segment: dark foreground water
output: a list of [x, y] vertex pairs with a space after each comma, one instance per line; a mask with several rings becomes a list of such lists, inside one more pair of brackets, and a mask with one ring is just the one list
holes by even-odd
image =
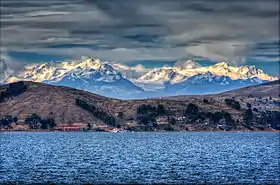
[[129, 183], [134, 184], [192, 184], [280, 184], [279, 153], [279, 133], [209, 133], [205, 132], [193, 133], [81, 133], [37, 133], [14, 132], [10, 133], [0, 133], [0, 184], [7, 183], [30, 184], [34, 183], [83, 184], [89, 183], [94, 184], [125, 184]]

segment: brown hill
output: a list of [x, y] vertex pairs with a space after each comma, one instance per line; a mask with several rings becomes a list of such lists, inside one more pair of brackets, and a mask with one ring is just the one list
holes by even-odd
[[[162, 104], [170, 115], [177, 116], [182, 115], [188, 104], [192, 102], [198, 105], [200, 109], [206, 112], [212, 112], [224, 110], [232, 114], [233, 118], [237, 119], [242, 116], [248, 102], [254, 107], [265, 110], [266, 109], [272, 110], [279, 109], [279, 105], [275, 104], [275, 102], [279, 102], [279, 81], [262, 85], [248, 87], [237, 90], [215, 95], [195, 96], [185, 96], [171, 97], [160, 99], [132, 100], [121, 100], [108, 98], [94, 94], [88, 92], [66, 87], [49, 85], [41, 83], [27, 82], [22, 82], [27, 86], [26, 90], [18, 95], [5, 98], [0, 104], [0, 117], [7, 115], [17, 116], [20, 120], [24, 120], [30, 113], [35, 113], [43, 117], [53, 116], [57, 124], [64, 123], [87, 122], [92, 122], [103, 123], [100, 119], [96, 118], [92, 114], [76, 105], [75, 99], [81, 99], [92, 105], [96, 106], [111, 115], [117, 118], [117, 114], [120, 112], [124, 112], [124, 119], [118, 120], [121, 124], [126, 120], [135, 119], [137, 108], [142, 104], [150, 104], [154, 106]], [[233, 98], [239, 101], [241, 105], [241, 110], [236, 110], [226, 105], [224, 101], [227, 98]], [[6, 91], [10, 84], [0, 86], [0, 92]], [[203, 99], [207, 99], [209, 103], [203, 102]]]
[[[91, 102], [99, 102], [106, 101], [110, 100], [110, 99], [97, 95], [87, 92], [78, 90], [71, 88], [65, 87], [53, 86], [41, 83], [27, 82], [23, 82], [28, 87], [26, 91], [22, 93], [17, 96], [13, 96], [6, 99], [0, 104], [0, 116], [10, 115], [17, 116], [20, 120], [24, 120], [30, 113], [35, 113], [43, 117], [49, 117], [52, 113], [55, 119], [56, 123], [68, 123], [77, 122], [100, 121], [97, 119], [88, 112], [79, 107], [75, 103], [75, 98], [79, 98], [87, 100]], [[8, 88], [8, 85], [0, 86], [0, 92]]]

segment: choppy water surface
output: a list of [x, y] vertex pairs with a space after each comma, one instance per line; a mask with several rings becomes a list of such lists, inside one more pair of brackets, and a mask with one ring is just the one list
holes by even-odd
[[280, 172], [279, 165], [279, 133], [209, 133], [205, 132], [193, 133], [81, 133], [40, 133], [12, 132], [10, 133], [0, 133], [0, 183], [8, 183], [15, 182], [20, 184], [25, 183], [58, 183], [81, 184], [92, 183], [97, 184], [112, 183], [125, 184], [129, 183], [150, 184], [162, 183], [169, 184], [205, 183], [210, 184], [241, 184], [245, 183], [252, 184], [280, 184], [279, 176]]

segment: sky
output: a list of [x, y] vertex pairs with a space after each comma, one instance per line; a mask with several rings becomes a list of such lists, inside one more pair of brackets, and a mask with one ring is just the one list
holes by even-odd
[[1, 8], [0, 12], [1, 18], [1, 58], [5, 60], [8, 66], [16, 71], [21, 69], [22, 64], [51, 61], [52, 60], [67, 60], [78, 59], [82, 56], [90, 56], [106, 61], [118, 62], [130, 66], [134, 64], [142, 64], [152, 68], [158, 66], [183, 60], [194, 59], [202, 63], [212, 63], [224, 60], [233, 65], [253, 64], [260, 67], [270, 74], [279, 74], [279, 0], [273, 0], [148, 0], [47, 0], [0, 0]]

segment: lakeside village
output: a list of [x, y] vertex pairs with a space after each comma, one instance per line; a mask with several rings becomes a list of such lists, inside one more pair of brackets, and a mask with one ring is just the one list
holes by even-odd
[[[0, 119], [0, 131], [30, 131], [34, 132], [39, 131], [46, 131], [69, 132], [121, 132], [125, 132], [134, 131], [128, 128], [133, 128], [137, 127], [137, 122], [135, 121], [128, 121], [124, 124], [125, 126], [120, 128], [120, 126], [116, 127], [95, 123], [86, 123], [80, 122], [68, 124], [55, 124], [53, 119], [49, 118], [45, 120], [41, 118], [35, 114], [31, 114], [26, 120], [17, 120], [17, 117], [7, 116], [4, 118]], [[166, 117], [160, 117], [155, 121], [157, 121], [157, 125], [158, 131], [165, 131], [169, 124], [168, 118]], [[33, 120], [34, 119], [32, 122], [29, 122], [31, 116]], [[183, 120], [185, 118], [181, 117], [177, 119]]]
[[[30, 131], [35, 132], [46, 131], [69, 132], [126, 132], [135, 131], [130, 128], [134, 128], [138, 127], [137, 131], [143, 130], [143, 126], [139, 126], [135, 120], [129, 120], [124, 123], [122, 127], [118, 125], [117, 127], [111, 126], [106, 125], [101, 123], [86, 123], [80, 122], [68, 124], [56, 124], [52, 118], [43, 119], [39, 116], [35, 114], [32, 114], [24, 120], [20, 120], [16, 117], [8, 116], [3, 117], [5, 118], [0, 119], [0, 131], [4, 132], [11, 131]], [[157, 127], [158, 131], [166, 131], [169, 126], [170, 121], [168, 117], [164, 116], [161, 116], [156, 119]], [[177, 120], [181, 121], [185, 119], [185, 117], [178, 117]], [[176, 120], [172, 120], [173, 122]]]

